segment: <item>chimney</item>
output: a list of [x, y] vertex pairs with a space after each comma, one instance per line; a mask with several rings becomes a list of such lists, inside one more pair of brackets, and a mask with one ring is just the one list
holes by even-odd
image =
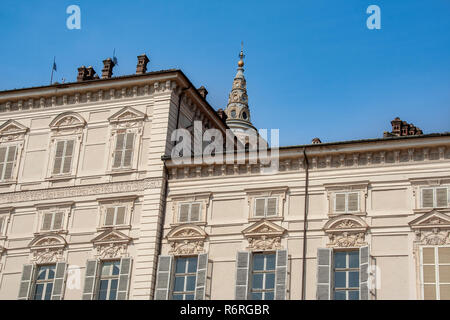
[[402, 136], [406, 136], [421, 135], [423, 134], [422, 130], [411, 123], [411, 124], [401, 120], [398, 116], [395, 119], [391, 121], [392, 128], [392, 132], [384, 132], [383, 136], [385, 137]]
[[197, 89], [201, 96], [205, 99], [206, 99], [207, 93], [208, 95], [208, 92], [204, 86], [201, 86], [201, 87]]
[[115, 65], [111, 58], [107, 58], [107, 59], [103, 61], [104, 67], [102, 70], [102, 79], [110, 79], [113, 73], [113, 68]]
[[86, 76], [84, 80], [91, 80], [96, 79], [99, 77], [96, 75], [96, 71], [92, 68], [94, 67], [91, 66], [87, 67], [86, 72]]
[[322, 143], [320, 139], [316, 137], [317, 138], [313, 138], [311, 142], [313, 144], [321, 144]]
[[145, 74], [147, 71], [147, 65], [150, 60], [149, 59], [146, 54], [144, 54], [137, 56], [138, 60], [138, 62], [136, 68], [136, 74]]
[[227, 116], [226, 114], [222, 108], [220, 108], [217, 110], [217, 114], [225, 124], [226, 118], [227, 120]]
[[82, 66], [78, 68], [77, 82], [80, 82], [86, 80], [87, 70], [85, 66]]

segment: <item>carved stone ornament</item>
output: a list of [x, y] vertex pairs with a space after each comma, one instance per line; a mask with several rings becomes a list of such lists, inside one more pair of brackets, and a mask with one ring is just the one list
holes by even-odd
[[5, 123], [0, 126], [0, 142], [6, 142], [19, 140], [23, 140], [25, 135], [28, 130], [29, 129], [13, 119], [6, 121]]
[[63, 255], [64, 249], [67, 244], [65, 240], [62, 236], [55, 234], [44, 234], [37, 237], [31, 241], [29, 245], [31, 253], [30, 260], [34, 263], [40, 264], [45, 263], [53, 263], [58, 262], [63, 260]]
[[281, 248], [281, 240], [282, 236], [286, 230], [280, 226], [268, 220], [262, 219], [245, 229], [242, 233], [247, 239], [249, 244], [248, 249], [254, 251], [258, 251], [275, 250]]
[[116, 129], [123, 128], [131, 128], [138, 127], [142, 126], [142, 123], [146, 116], [145, 114], [131, 107], [125, 107], [120, 110], [108, 118], [109, 122], [114, 125]]
[[427, 213], [426, 213], [415, 219], [409, 223], [410, 227], [414, 230], [415, 234], [415, 240], [416, 244], [425, 245], [443, 245], [450, 244], [450, 217], [446, 214], [437, 210], [433, 210]]
[[345, 214], [333, 218], [328, 221], [323, 228], [329, 239], [328, 247], [340, 247], [344, 248], [353, 247], [360, 247], [366, 245], [365, 237], [368, 227], [368, 226], [360, 217], [352, 215]]
[[107, 259], [120, 258], [125, 256], [127, 251], [128, 245], [132, 239], [121, 232], [117, 230], [111, 229], [103, 232], [92, 240], [93, 245], [95, 250], [95, 256], [100, 259]]
[[187, 225], [181, 225], [173, 229], [168, 233], [167, 238], [171, 249], [169, 253], [175, 255], [182, 255], [199, 254], [204, 252], [204, 243], [207, 237], [206, 233], [201, 227], [194, 225], [191, 224]]
[[82, 129], [86, 124], [86, 122], [82, 116], [77, 113], [73, 112], [64, 112], [53, 119], [49, 126], [54, 133], [59, 133], [64, 132], [64, 134], [69, 134], [81, 133]]

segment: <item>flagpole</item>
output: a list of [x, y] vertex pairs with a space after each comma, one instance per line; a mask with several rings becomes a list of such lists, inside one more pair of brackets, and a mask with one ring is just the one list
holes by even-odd
[[52, 66], [51, 78], [50, 85], [52, 85], [53, 79], [53, 74], [55, 63], [55, 57], [54, 55], [54, 60]]

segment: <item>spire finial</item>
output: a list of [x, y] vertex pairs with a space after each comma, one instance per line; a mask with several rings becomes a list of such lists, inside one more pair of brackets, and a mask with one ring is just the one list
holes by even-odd
[[243, 52], [243, 46], [244, 44], [242, 40], [241, 43], [241, 50], [239, 56], [240, 60], [238, 61], [238, 65], [241, 69], [244, 65], [244, 63], [243, 59], [245, 56]]

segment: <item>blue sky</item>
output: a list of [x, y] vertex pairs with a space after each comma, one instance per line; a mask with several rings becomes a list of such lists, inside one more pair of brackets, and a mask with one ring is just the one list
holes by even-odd
[[[111, 56], [114, 48], [119, 61], [115, 76], [135, 73], [136, 56], [145, 52], [150, 58], [150, 71], [180, 67], [197, 87], [203, 85], [209, 90], [208, 101], [216, 109], [225, 107], [235, 72], [241, 40], [245, 43], [245, 67], [252, 121], [257, 128], [280, 128], [280, 145], [308, 144], [314, 136], [325, 142], [381, 137], [384, 131], [390, 130], [390, 121], [397, 116], [420, 127], [425, 133], [450, 131], [450, 0], [423, 1], [419, 0], [370, 0], [255, 1], [251, 0], [228, 1], [142, 1], [30, 1], [2, 0], [0, 10], [1, 61], [0, 90], [49, 84], [52, 61], [55, 55], [58, 68], [54, 81], [76, 81], [77, 66], [91, 65], [101, 74], [102, 59]], [[66, 8], [73, 3], [81, 7], [81, 30], [66, 29]], [[366, 9], [371, 3], [381, 7], [381, 30], [369, 30], [366, 26]]]

